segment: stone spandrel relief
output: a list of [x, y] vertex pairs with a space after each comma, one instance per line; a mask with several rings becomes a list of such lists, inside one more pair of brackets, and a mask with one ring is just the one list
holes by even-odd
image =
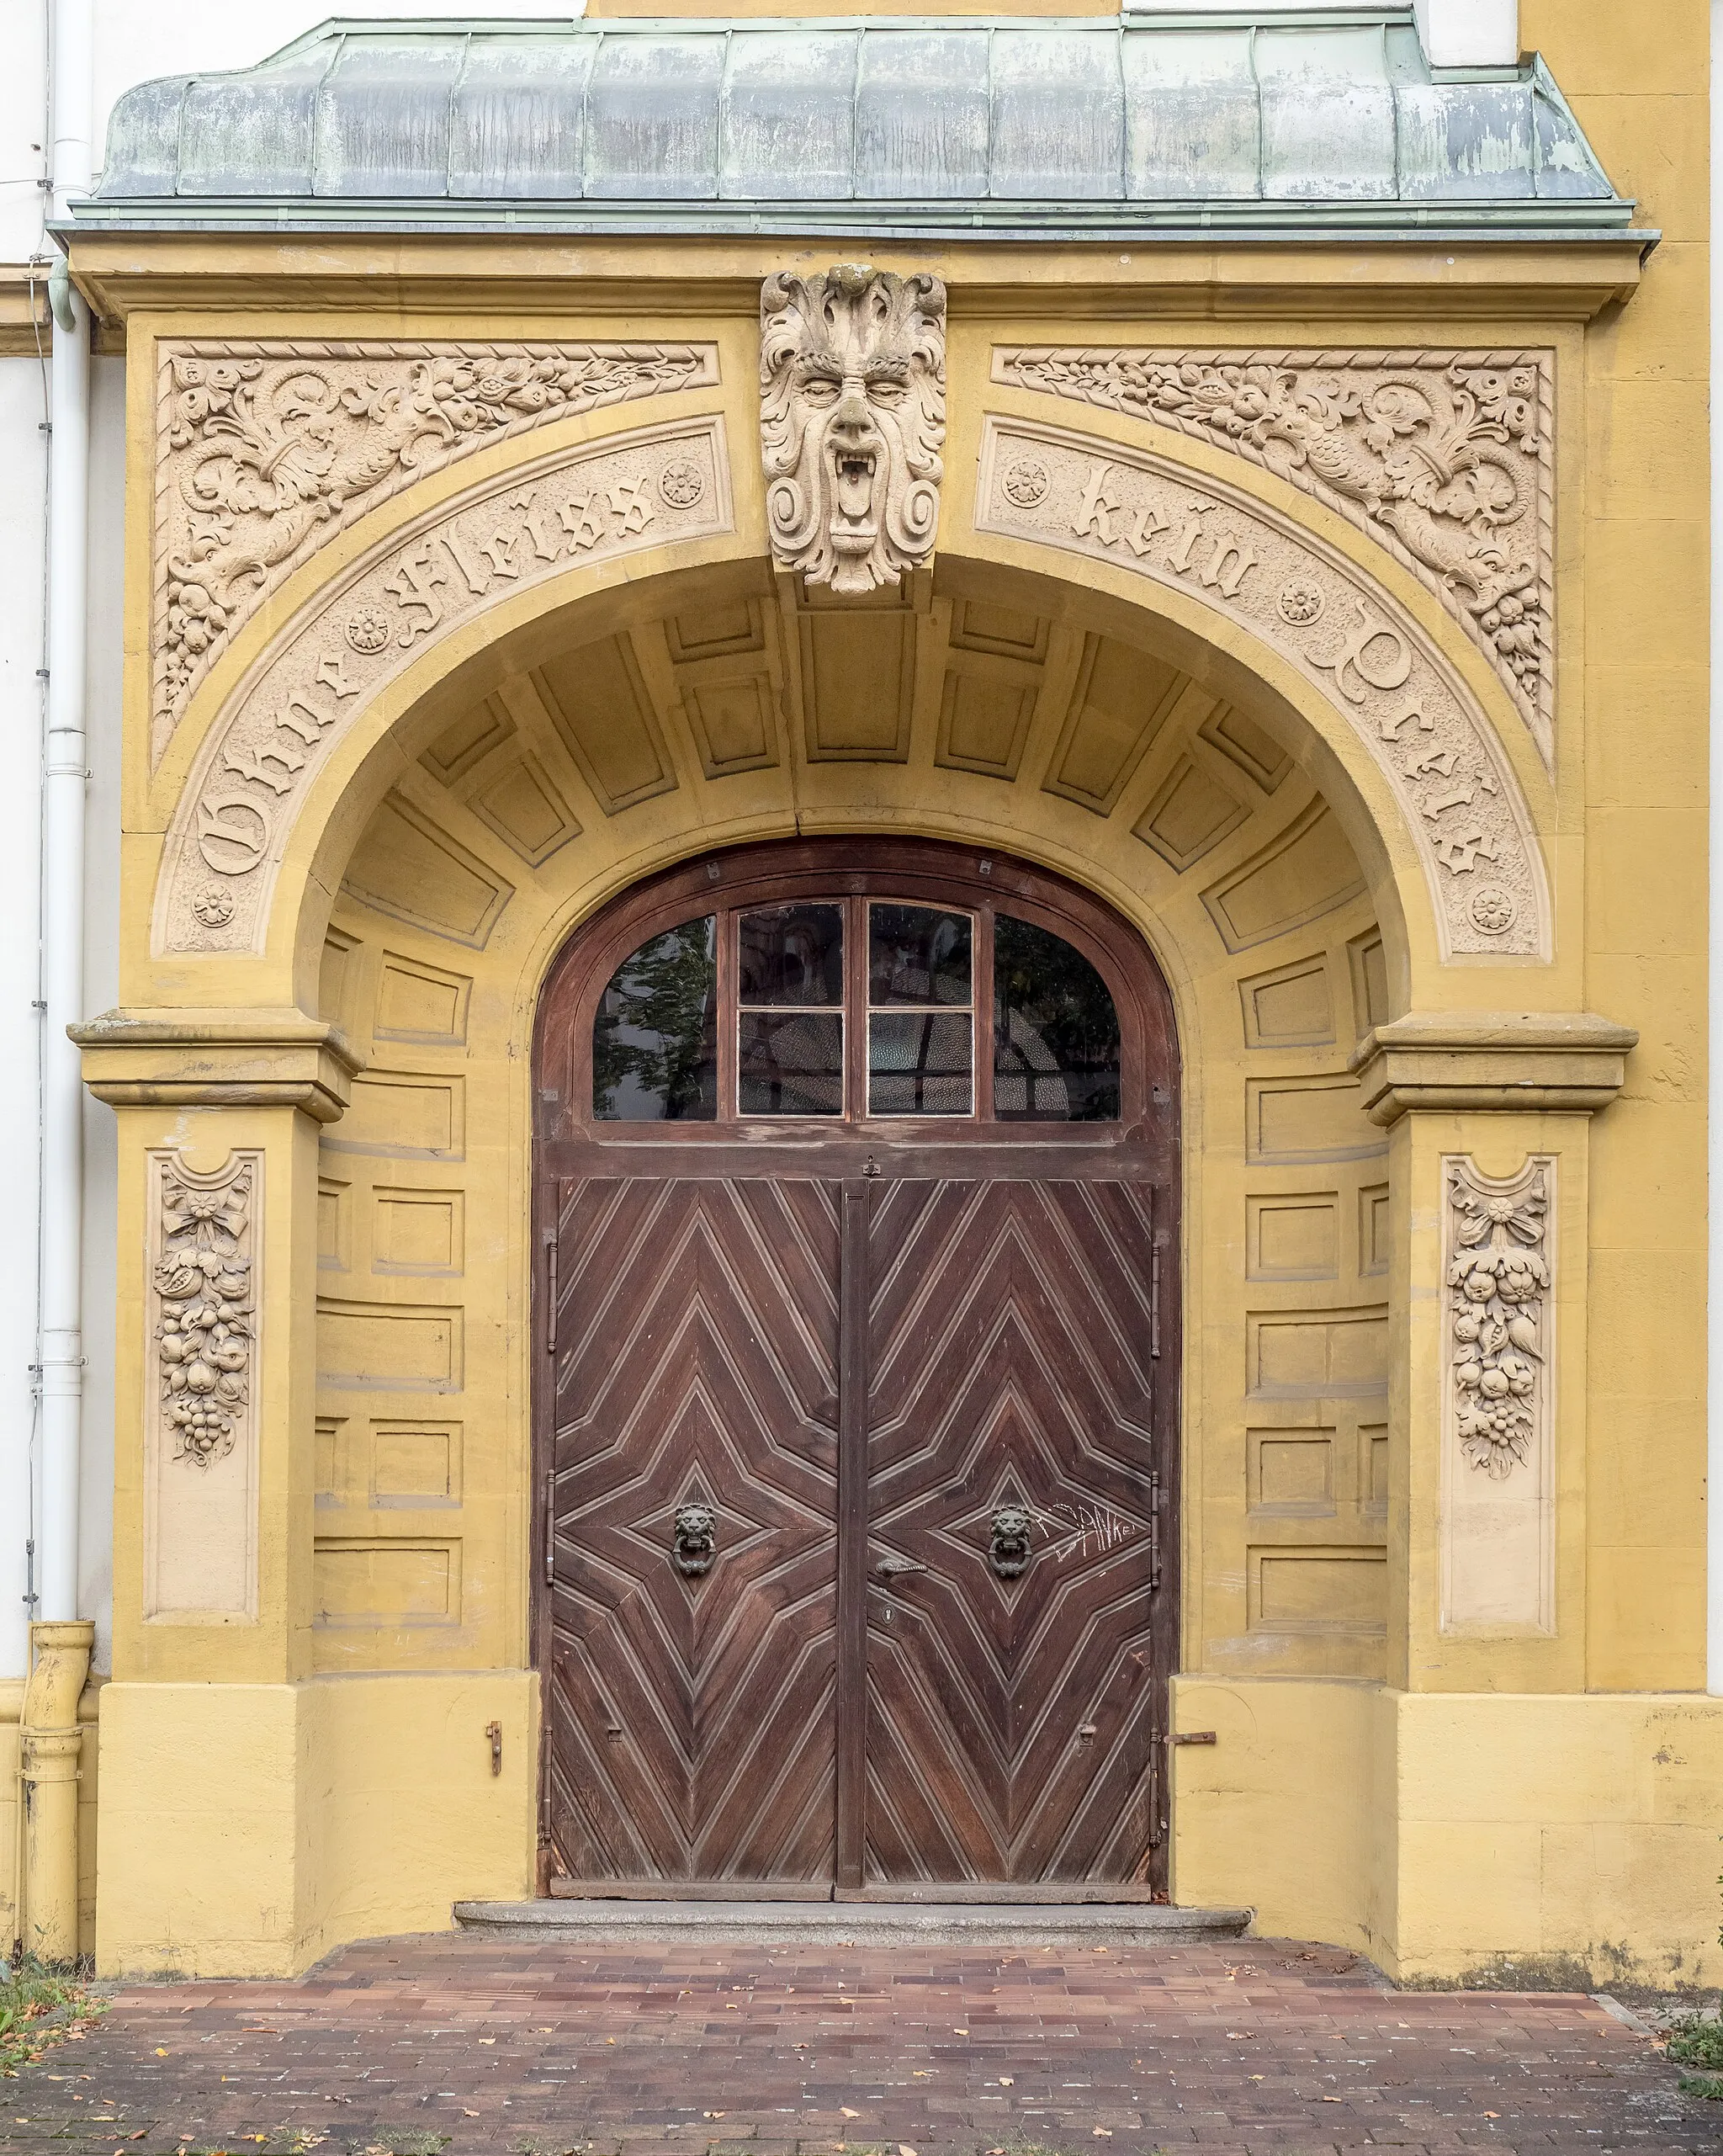
[[255, 1615], [258, 1415], [257, 1367], [264, 1160], [260, 1151], [235, 1151], [216, 1171], [196, 1171], [178, 1150], [147, 1153], [149, 1387], [146, 1429], [146, 1615], [156, 1620], [241, 1620]]
[[993, 379], [1136, 416], [1212, 443], [1259, 465], [1336, 510], [1387, 548], [1434, 593], [1490, 661], [1530, 729], [1547, 769], [1554, 764], [1553, 354], [1547, 352], [1233, 351], [1134, 348], [996, 348]]
[[197, 682], [258, 603], [321, 543], [404, 486], [477, 448], [573, 413], [718, 382], [717, 347], [710, 343], [449, 343], [164, 341], [159, 350], [151, 761], [158, 761]]
[[1496, 748], [1487, 721], [1410, 617], [1340, 556], [1241, 492], [1193, 475], [1172, 460], [1058, 429], [990, 416], [984, 425], [977, 527], [1104, 560], [1201, 598], [1287, 658], [1347, 718], [1400, 798], [1424, 863], [1444, 956], [1547, 958], [1550, 942], [1547, 889], [1516, 779]]
[[360, 561], [259, 663], [214, 726], [170, 828], [154, 935], [156, 952], [241, 951], [261, 945], [268, 892], [301, 798], [330, 752], [374, 693], [456, 625], [487, 605], [580, 564], [734, 528], [723, 420], [709, 416], [568, 449], [443, 506]]
[[810, 278], [782, 272], [766, 279], [761, 292], [761, 430], [768, 528], [778, 566], [842, 594], [862, 594], [926, 563], [932, 552], [938, 520], [946, 420], [945, 286], [932, 274], [901, 276], [851, 263]]

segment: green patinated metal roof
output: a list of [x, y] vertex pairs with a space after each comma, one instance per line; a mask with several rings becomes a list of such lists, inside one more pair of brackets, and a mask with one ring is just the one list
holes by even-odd
[[254, 67], [232, 73], [169, 77], [133, 88], [115, 105], [98, 193], [73, 210], [77, 228], [542, 230], [569, 233], [761, 233], [911, 238], [1203, 236], [1484, 237], [1625, 236], [1633, 221], [1541, 61], [1463, 80], [1432, 78], [1406, 7], [1382, 5], [1290, 17], [1283, 11], [1133, 18], [328, 23]]

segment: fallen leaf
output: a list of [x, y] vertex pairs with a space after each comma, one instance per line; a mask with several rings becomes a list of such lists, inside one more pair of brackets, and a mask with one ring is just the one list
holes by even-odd
[[[170, 2055], [166, 2048], [158, 2047], [155, 2050], [154, 2055], [160, 2057], [165, 2057]], [[64, 2077], [50, 2076], [50, 2079], [60, 2079]]]
[[798, 2051], [804, 2051], [809, 2048], [808, 2043], [799, 2042], [793, 2044], [793, 2049]]
[[617, 2040], [614, 2037], [611, 2037], [607, 2039], [607, 2043], [613, 2045], [616, 2043]]
[[1321, 2100], [1325, 2103], [1339, 2103], [1342, 2100], [1338, 2095], [1323, 2095]]
[[860, 2112], [847, 2106], [840, 2106], [840, 2111], [842, 2116], [848, 2118], [854, 2118], [860, 2116]]
[[1500, 2115], [1492, 2111], [1486, 2111], [1482, 2114], [1485, 2118], [1492, 2120], [1498, 2119]]
[[906, 2144], [899, 2143], [899, 2147], [898, 2156], [918, 2156], [918, 2151]]
[[702, 2116], [708, 2119], [715, 2119], [722, 2117], [727, 2114], [722, 2111], [707, 2111], [702, 2113]]
[[481, 2115], [479, 2111], [464, 2107], [464, 2116], [469, 2117], [476, 2117]]
[[1098, 2126], [1092, 2129], [1092, 2134], [1094, 2137], [1113, 2137], [1113, 2130]]
[[966, 2036], [970, 2033], [968, 2027], [954, 2027], [953, 2033], [962, 2036]]
[[1238, 2040], [1249, 2040], [1249, 2032], [1233, 2031], [1229, 2030], [1225, 2032], [1228, 2039]]
[[1014, 2085], [1014, 2077], [999, 2077], [998, 2085], [1004, 2087], [1010, 2087]]
[[493, 2038], [481, 2038], [477, 2040], [480, 2044], [489, 2046], [495, 2045], [496, 2039]]
[[933, 2078], [932, 2070], [925, 2069], [914, 2069], [912, 2073], [912, 2078]]

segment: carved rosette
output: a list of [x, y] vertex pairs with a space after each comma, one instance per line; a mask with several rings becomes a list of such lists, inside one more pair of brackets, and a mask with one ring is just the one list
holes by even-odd
[[710, 417], [636, 430], [558, 450], [440, 505], [352, 566], [262, 658], [213, 726], [170, 830], [154, 933], [156, 952], [256, 948], [264, 931], [267, 894], [305, 790], [369, 699], [436, 642], [483, 608], [581, 565], [734, 528], [722, 419]]
[[809, 279], [782, 272], [766, 279], [761, 294], [761, 427], [768, 526], [779, 566], [841, 593], [864, 593], [926, 563], [933, 550], [938, 519], [946, 408], [944, 285], [930, 273], [904, 278], [864, 265], [841, 265]]
[[1415, 620], [1342, 554], [1243, 489], [1196, 476], [1174, 459], [1028, 421], [990, 416], [984, 424], [976, 521], [978, 528], [1060, 547], [1143, 576], [1212, 608], [1285, 658], [1344, 716], [1402, 803], [1432, 894], [1443, 955], [1547, 957], [1550, 935], [1547, 890], [1519, 785], [1476, 699]]
[[1117, 411], [1183, 432], [1259, 465], [1342, 514], [1385, 546], [1433, 592], [1484, 653], [1511, 694], [1550, 768], [1554, 757], [1552, 424], [1553, 354], [1545, 352], [1227, 351], [1134, 348], [996, 348], [994, 380]]
[[253, 1411], [253, 1360], [257, 1283], [254, 1235], [262, 1171], [262, 1155], [241, 1151], [214, 1175], [199, 1175], [177, 1154], [153, 1155], [152, 1333], [158, 1376], [162, 1435], [171, 1445], [171, 1458], [204, 1472], [232, 1455]]
[[404, 486], [476, 449], [555, 419], [617, 403], [717, 383], [715, 345], [194, 341], [160, 346], [153, 635], [153, 756], [158, 760], [196, 683], [261, 600], [325, 539]]
[[1482, 1176], [1468, 1157], [1445, 1160], [1445, 1286], [1450, 1374], [1450, 1408], [1459, 1450], [1472, 1468], [1500, 1482], [1533, 1461], [1541, 1447], [1549, 1409], [1549, 1324], [1546, 1306], [1552, 1278], [1548, 1238], [1556, 1163], [1551, 1157], [1532, 1157], [1516, 1176], [1500, 1182]]

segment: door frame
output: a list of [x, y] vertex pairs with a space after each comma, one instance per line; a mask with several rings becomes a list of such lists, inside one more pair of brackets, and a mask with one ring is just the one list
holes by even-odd
[[[821, 1179], [839, 1189], [843, 1296], [857, 1306], [840, 1312], [840, 1411], [857, 1430], [840, 1429], [838, 1511], [840, 1696], [846, 1652], [864, 1660], [850, 1680], [866, 1679], [867, 1384], [851, 1382], [866, 1366], [867, 1194], [876, 1180], [1138, 1180], [1153, 1187], [1161, 1377], [1154, 1389], [1153, 1435], [1161, 1496], [1160, 1588], [1150, 1611], [1160, 1756], [1154, 1763], [1158, 1833], [1147, 1884], [1154, 1898], [1165, 1899], [1170, 1844], [1169, 1691], [1181, 1645], [1182, 1228], [1181, 1067], [1172, 991], [1147, 941], [1107, 905], [1069, 880], [996, 850], [896, 837], [841, 836], [714, 848], [623, 891], [569, 936], [548, 968], [535, 1015], [533, 1055], [530, 1625], [540, 1686], [537, 1893], [549, 1893], [551, 1530], [555, 1387], [545, 1378], [548, 1317], [554, 1295], [554, 1224], [559, 1183], [576, 1176]], [[591, 1028], [598, 999], [618, 966], [651, 936], [702, 912], [833, 895], [898, 898], [969, 909], [998, 906], [1068, 940], [1095, 966], [1113, 997], [1121, 1024], [1121, 1117], [1108, 1124], [917, 1118], [729, 1118], [667, 1125], [591, 1119]], [[986, 1898], [999, 1900], [1142, 1899], [1144, 1891], [1078, 1882], [1046, 1892], [999, 1884]], [[845, 1872], [845, 1753], [866, 1738], [839, 1720], [839, 1877]], [[728, 1898], [729, 1887], [665, 1881], [662, 1897]], [[596, 1894], [644, 1893], [624, 1883], [596, 1882]], [[833, 1889], [835, 1898], [880, 1898], [866, 1885]], [[784, 1898], [753, 1882], [733, 1891], [757, 1898]], [[976, 1008], [992, 986], [976, 980]], [[941, 1898], [977, 1898], [952, 1888]]]

